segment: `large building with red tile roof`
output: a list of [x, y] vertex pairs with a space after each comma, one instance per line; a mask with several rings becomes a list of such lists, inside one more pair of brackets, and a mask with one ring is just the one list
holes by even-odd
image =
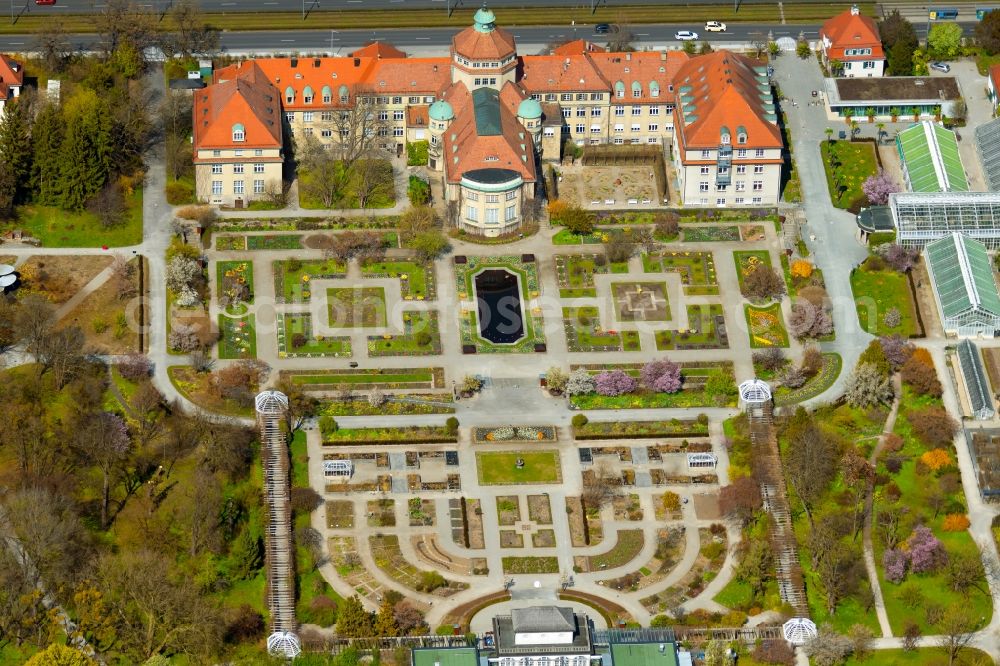
[[[602, 144], [684, 146], [671, 160], [681, 171], [733, 159], [718, 152], [723, 125], [735, 140], [741, 127], [756, 151], [744, 164], [753, 169], [745, 181], [735, 179], [726, 197], [721, 196], [721, 178], [712, 178], [712, 197], [699, 190], [689, 200], [687, 183], [699, 182], [682, 173], [678, 177], [685, 203], [720, 205], [774, 204], [780, 179], [770, 177], [771, 165], [781, 162], [781, 141], [761, 64], [725, 51], [693, 58], [680, 51], [615, 53], [581, 40], [558, 46], [551, 55], [519, 56], [513, 34], [497, 26], [493, 13], [483, 7], [475, 13], [474, 24], [454, 36], [448, 56], [412, 59], [391, 46], [376, 43], [339, 58], [263, 58], [217, 70], [214, 84], [195, 96], [215, 99], [214, 89], [239, 80], [267, 91], [253, 95], [237, 85], [232, 93], [219, 92], [218, 100], [239, 94], [242, 99], [273, 99], [280, 107], [281, 130], [274, 138], [275, 151], [316, 140], [335, 147], [345, 139], [337, 121], [359, 105], [378, 111], [377, 148], [395, 154], [414, 141], [428, 141], [429, 168], [441, 174], [446, 199], [457, 205], [459, 226], [470, 232], [493, 236], [513, 232], [523, 223], [540, 181], [540, 163], [558, 161], [566, 141], [581, 146]], [[194, 134], [198, 166], [203, 172], [210, 163], [200, 144], [210, 136], [228, 136], [229, 115], [220, 112], [221, 131], [202, 129]], [[216, 178], [199, 178], [199, 197], [215, 202], [212, 193], [222, 187], [227, 204], [232, 198], [228, 180]], [[769, 192], [757, 191], [752, 185], [757, 166], [767, 168]], [[684, 98], [674, 89], [681, 84], [691, 90]], [[747, 196], [736, 195], [736, 186], [746, 186]], [[683, 99], [687, 110], [680, 114], [675, 106]], [[767, 152], [757, 160], [757, 146]], [[196, 105], [195, 119], [206, 104]], [[222, 169], [243, 169], [234, 163]], [[705, 144], [711, 157], [702, 157]]]
[[23, 65], [17, 61], [4, 54], [0, 54], [0, 113], [8, 100], [17, 98], [19, 96], [24, 84], [24, 74]]
[[857, 5], [826, 21], [821, 27], [819, 45], [824, 64], [831, 68], [831, 63], [839, 63], [838, 75], [845, 77], [880, 77], [884, 75], [885, 56], [878, 29], [874, 20], [861, 14]]

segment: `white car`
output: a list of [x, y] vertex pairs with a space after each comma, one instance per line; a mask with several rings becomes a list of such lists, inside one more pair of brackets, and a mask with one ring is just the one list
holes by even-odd
[[676, 40], [681, 41], [693, 41], [698, 39], [699, 37], [697, 33], [692, 31], [685, 30], [681, 30], [676, 32], [674, 36]]
[[705, 25], [705, 32], [725, 32], [727, 28], [726, 24], [718, 21], [708, 21]]

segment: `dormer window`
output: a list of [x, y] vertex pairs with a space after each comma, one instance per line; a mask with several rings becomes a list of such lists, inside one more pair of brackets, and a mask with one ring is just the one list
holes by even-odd
[[285, 93], [285, 100], [287, 104], [293, 104], [295, 99], [295, 91], [291, 86], [287, 86]]
[[314, 98], [314, 94], [313, 90], [310, 86], [306, 86], [303, 92], [303, 102], [306, 104], [312, 104]]
[[741, 144], [746, 144], [747, 142], [747, 135], [744, 133], [740, 133], [738, 136], [738, 143]]
[[724, 145], [729, 145], [731, 142], [731, 138], [729, 134], [725, 133], [721, 135], [721, 143]]
[[243, 125], [239, 123], [233, 125], [232, 130], [232, 142], [245, 142], [245, 129]]

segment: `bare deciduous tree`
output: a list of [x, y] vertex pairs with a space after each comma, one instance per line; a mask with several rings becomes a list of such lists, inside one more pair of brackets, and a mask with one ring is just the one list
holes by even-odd
[[593, 475], [585, 480], [582, 490], [582, 500], [585, 506], [590, 509], [598, 509], [609, 502], [620, 493], [621, 480], [606, 463], [601, 462], [594, 466]]
[[219, 30], [206, 23], [196, 0], [177, 0], [172, 7], [170, 13], [175, 25], [175, 30], [165, 40], [174, 52], [186, 56], [211, 54], [219, 49]]
[[132, 0], [109, 0], [93, 18], [95, 32], [100, 36], [100, 44], [106, 55], [112, 55], [120, 46], [128, 45], [141, 57], [144, 50], [159, 43], [159, 33], [155, 14], [148, 11]]

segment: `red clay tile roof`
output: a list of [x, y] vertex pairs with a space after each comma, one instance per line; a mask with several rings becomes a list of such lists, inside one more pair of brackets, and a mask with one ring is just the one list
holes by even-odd
[[[270, 85], [263, 71], [252, 61], [226, 70], [234, 69], [237, 75], [199, 91], [194, 91], [193, 114], [194, 151], [202, 149], [237, 148], [282, 148], [282, 128], [280, 100], [277, 89]], [[245, 142], [232, 142], [233, 126], [238, 123], [244, 126]]]
[[604, 78], [588, 55], [570, 56], [542, 56], [525, 56], [521, 58], [520, 68], [521, 72], [520, 83], [528, 92], [535, 93], [570, 91], [608, 91], [610, 83]]
[[[604, 79], [609, 82], [614, 96], [616, 87], [619, 81], [624, 86], [625, 96], [621, 98], [613, 97], [612, 102], [639, 103], [673, 102], [675, 96], [671, 89], [674, 78], [680, 67], [690, 58], [681, 51], [668, 52], [600, 53], [586, 56], [592, 60]], [[637, 96], [632, 93], [637, 85], [641, 94]], [[657, 88], [660, 92], [655, 96], [651, 93]]]
[[[848, 60], [868, 60], [885, 58], [877, 26], [872, 18], [859, 14], [854, 14], [850, 8], [840, 14], [826, 21], [820, 31], [820, 37], [829, 41], [832, 45], [826, 48], [826, 55], [828, 59]], [[871, 54], [861, 56], [857, 55], [845, 56], [845, 50], [857, 48], [871, 48]]]
[[451, 83], [450, 58], [407, 58], [403, 60], [394, 59], [377, 61], [367, 78], [368, 87], [380, 93], [403, 95], [419, 94], [436, 95]]
[[552, 51], [552, 55], [580, 55], [586, 52], [600, 53], [607, 52], [606, 48], [582, 39], [567, 42], [556, 47]]
[[17, 61], [4, 54], [0, 54], [0, 100], [4, 100], [8, 99], [10, 86], [23, 86], [24, 72], [23, 65]]
[[990, 66], [989, 71], [989, 76], [992, 81], [993, 85], [994, 94], [1000, 92], [1000, 64], [995, 64]]
[[[368, 80], [371, 72], [380, 61], [370, 58], [335, 57], [331, 58], [293, 58], [284, 57], [257, 59], [253, 61], [259, 65], [267, 80], [278, 89], [285, 110], [306, 110], [339, 104], [343, 85], [349, 97], [349, 103], [353, 103], [356, 90]], [[221, 80], [231, 67], [216, 73], [215, 80]], [[324, 88], [331, 97], [331, 103], [323, 104]], [[312, 104], [305, 104], [306, 93], [312, 91]], [[290, 87], [295, 100], [288, 104], [287, 97]]]
[[350, 53], [350, 57], [366, 57], [379, 59], [398, 58], [405, 58], [407, 54], [388, 43], [376, 41]]
[[[480, 95], [490, 93], [492, 100], [486, 100], [499, 105], [500, 132], [496, 134], [480, 135], [477, 127], [476, 112], [471, 94], [463, 83], [459, 82], [448, 88], [442, 97], [451, 104], [456, 116], [444, 134], [443, 160], [446, 177], [449, 182], [459, 182], [464, 173], [480, 169], [494, 168], [514, 170], [526, 181], [535, 182], [535, 176], [533, 147], [530, 135], [507, 105], [507, 101], [519, 96], [517, 91], [499, 93], [485, 88]], [[515, 88], [509, 82], [505, 88]]]
[[[777, 123], [766, 120], [766, 115], [775, 113], [770, 90], [762, 88], [768, 81], [754, 68], [763, 67], [763, 63], [726, 50], [692, 58], [679, 69], [674, 82], [677, 101], [675, 111], [677, 139], [682, 149], [707, 149], [719, 147], [723, 127], [729, 130], [735, 148], [777, 148], [783, 145]], [[747, 143], [737, 145], [738, 131], [746, 131]]]
[[420, 105], [418, 106], [408, 106], [406, 110], [406, 123], [408, 127], [428, 127], [428, 113], [429, 105]]
[[479, 60], [495, 60], [515, 54], [515, 41], [512, 33], [500, 28], [495, 28], [487, 32], [481, 32], [472, 27], [468, 27], [458, 33], [452, 40], [452, 46], [453, 52], [458, 53], [470, 59]]

